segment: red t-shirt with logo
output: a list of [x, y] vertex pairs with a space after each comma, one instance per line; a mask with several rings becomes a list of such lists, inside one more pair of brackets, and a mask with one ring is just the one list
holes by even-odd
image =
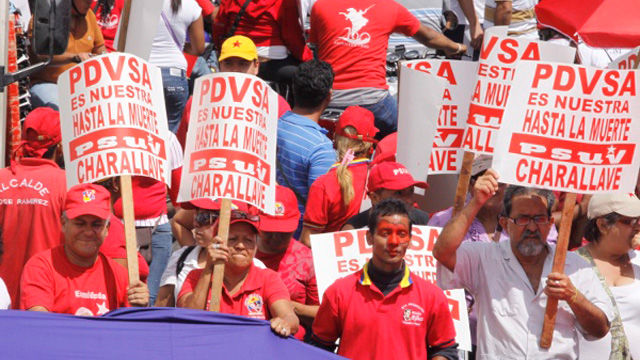
[[351, 202], [346, 207], [344, 204], [341, 190], [337, 178], [336, 168], [338, 164], [334, 165], [328, 173], [317, 178], [310, 188], [304, 215], [304, 225], [315, 230], [323, 232], [332, 232], [340, 230], [345, 223], [353, 216], [359, 213], [362, 200], [365, 193], [365, 187], [368, 170], [369, 160], [360, 158], [352, 161], [348, 167], [352, 174], [352, 182], [354, 190], [354, 196]]
[[392, 0], [319, 0], [313, 5], [310, 21], [310, 43], [316, 45], [319, 58], [329, 63], [335, 72], [333, 89], [347, 89], [369, 87], [387, 89], [385, 64], [389, 36], [395, 32], [409, 36], [413, 36], [418, 30], [420, 26], [420, 21], [404, 7]]
[[37, 254], [28, 261], [24, 268], [21, 280], [20, 309], [27, 309], [37, 306], [42, 306], [51, 312], [71, 314], [85, 316], [97, 316], [120, 307], [128, 306], [127, 299], [127, 276], [126, 269], [100, 253], [93, 266], [86, 268], [75, 265], [68, 260], [62, 245]]
[[33, 255], [61, 244], [60, 238], [56, 235], [61, 231], [61, 216], [66, 196], [66, 183], [65, 172], [52, 161], [38, 158], [23, 158], [13, 165], [13, 173], [11, 168], [0, 169], [0, 222], [4, 252], [0, 266], [0, 276], [5, 282], [12, 300], [13, 307], [17, 308], [18, 304], [20, 276], [24, 266]]
[[447, 299], [442, 290], [413, 274], [405, 266], [405, 274], [399, 285], [385, 296], [380, 292], [367, 275], [366, 267], [360, 271], [338, 280], [327, 289], [313, 325], [314, 338], [321, 343], [332, 344], [339, 338], [341, 342], [337, 354], [352, 359], [427, 359], [427, 346], [449, 347], [455, 344], [455, 330]]
[[[268, 268], [277, 272], [281, 278], [288, 290], [292, 301], [307, 305], [319, 305], [318, 292], [311, 250], [294, 239], [291, 239], [288, 247], [284, 253], [276, 254], [268, 254], [257, 251], [256, 257], [264, 263]], [[301, 327], [299, 331], [295, 334], [296, 339], [304, 339], [305, 329]]]
[[102, 10], [97, 8], [97, 0], [93, 0], [91, 7], [95, 13], [98, 25], [102, 32], [106, 48], [110, 52], [115, 52], [114, 41], [117, 31], [121, 16], [122, 9], [124, 4], [124, 0], [115, 0], [110, 12], [109, 15], [103, 18], [101, 11]]
[[[223, 284], [220, 306], [220, 313], [235, 314], [257, 319], [269, 320], [272, 316], [269, 311], [270, 306], [275, 302], [279, 300], [290, 300], [288, 291], [277, 273], [269, 269], [261, 269], [251, 265], [248, 275], [241, 287], [236, 293], [230, 295]], [[196, 269], [189, 273], [178, 296], [178, 299], [185, 295], [194, 291], [203, 269]], [[207, 295], [207, 301], [206, 310], [209, 310], [211, 290], [209, 289]]]

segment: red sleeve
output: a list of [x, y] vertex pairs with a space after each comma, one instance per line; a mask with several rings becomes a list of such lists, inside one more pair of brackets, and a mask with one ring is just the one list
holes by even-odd
[[401, 33], [407, 36], [412, 36], [416, 34], [420, 27], [420, 21], [403, 6], [394, 2], [390, 2], [396, 5], [397, 9], [396, 14], [396, 23], [393, 32]]
[[177, 129], [176, 136], [184, 151], [186, 142], [186, 138], [188, 127], [192, 101], [192, 96], [190, 96], [185, 106], [179, 126], [178, 131]]
[[282, 0], [282, 2], [277, 21], [280, 26], [280, 33], [283, 41], [286, 46], [297, 59], [304, 62], [313, 59], [313, 54], [305, 42], [302, 28], [300, 25], [297, 4], [296, 0]]
[[279, 118], [286, 113], [286, 112], [291, 110], [291, 108], [289, 104], [286, 100], [285, 98], [278, 94], [278, 118]]
[[427, 324], [427, 329], [426, 342], [428, 347], [448, 347], [455, 344], [455, 330], [452, 317], [449, 308], [448, 300], [441, 289], [431, 285], [431, 290], [433, 294], [428, 323]]
[[[202, 273], [204, 269], [197, 269], [190, 271], [184, 282], [176, 300], [176, 304], [182, 296], [193, 292]], [[209, 298], [209, 296], [206, 297]]]
[[181, 180], [182, 166], [179, 167], [171, 171], [171, 186], [168, 190], [168, 193], [170, 197], [171, 201], [174, 206], [178, 206], [177, 199]]
[[195, 0], [202, 9], [202, 17], [207, 16], [211, 14], [215, 9], [215, 7], [213, 3], [209, 0]]
[[[263, 290], [264, 294], [263, 293], [267, 306], [269, 306], [279, 300], [290, 300], [290, 296], [288, 291], [281, 278], [275, 271], [268, 269], [259, 269], [265, 272], [265, 282]], [[259, 270], [256, 267], [255, 270]]]
[[321, 24], [319, 23], [319, 19], [317, 13], [316, 15], [317, 10], [315, 9], [319, 8], [315, 6], [311, 8], [310, 20], [309, 39], [309, 43], [316, 45], [318, 45], [318, 40], [317, 33], [322, 30], [321, 29]]
[[337, 293], [334, 282], [334, 285], [330, 286], [324, 293], [323, 300], [320, 306], [312, 326], [312, 331], [314, 339], [325, 345], [332, 345], [342, 334], [341, 322], [338, 314]]
[[309, 279], [306, 288], [306, 305], [320, 305], [316, 278], [315, 273], [311, 270]]
[[129, 307], [130, 305], [128, 301], [127, 289], [129, 284], [128, 277], [128, 273], [126, 268], [112, 260], [105, 257], [114, 274], [115, 279], [117, 288], [116, 291], [118, 304], [116, 305], [119, 307]]
[[327, 204], [328, 200], [325, 193], [323, 184], [322, 183], [325, 178], [324, 176], [317, 179], [311, 186], [309, 192], [303, 220], [304, 225], [315, 229], [324, 230], [328, 223], [327, 208], [328, 208]]
[[48, 311], [53, 311], [53, 303], [55, 295], [54, 290], [54, 280], [52, 270], [45, 257], [41, 254], [33, 257], [26, 263], [21, 277], [20, 288], [20, 295], [19, 308], [25, 310], [37, 306], [44, 306]]

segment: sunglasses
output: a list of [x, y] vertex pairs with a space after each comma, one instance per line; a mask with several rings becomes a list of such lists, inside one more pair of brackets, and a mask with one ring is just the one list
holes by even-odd
[[[197, 226], [207, 226], [212, 225], [218, 220], [219, 216], [219, 211], [209, 211], [205, 212], [197, 212], [194, 220]], [[253, 222], [259, 222], [259, 216], [250, 214], [240, 211], [231, 211], [230, 215], [230, 219], [233, 220], [244, 219]]]

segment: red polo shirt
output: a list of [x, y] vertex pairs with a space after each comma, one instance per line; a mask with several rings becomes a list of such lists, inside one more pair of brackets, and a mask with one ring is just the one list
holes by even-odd
[[[277, 273], [269, 269], [260, 269], [251, 264], [251, 268], [244, 282], [239, 290], [231, 296], [223, 284], [220, 306], [220, 312], [245, 316], [252, 318], [259, 319], [268, 320], [272, 317], [269, 311], [270, 306], [275, 302], [279, 300], [289, 300], [289, 295], [285, 286]], [[185, 295], [194, 291], [203, 269], [196, 269], [189, 273], [178, 296], [178, 299]], [[209, 289], [207, 295], [207, 301], [206, 310], [209, 310], [211, 290]]]
[[[264, 263], [268, 268], [277, 272], [291, 295], [291, 300], [306, 305], [319, 305], [318, 292], [311, 250], [294, 239], [291, 239], [288, 247], [284, 253], [276, 254], [268, 254], [258, 251], [255, 256]], [[301, 327], [295, 335], [297, 339], [304, 339], [305, 328]]]
[[314, 338], [323, 343], [332, 344], [340, 337], [339, 355], [352, 359], [427, 359], [427, 346], [447, 347], [455, 344], [455, 331], [447, 300], [441, 289], [412, 274], [405, 266], [405, 274], [399, 285], [385, 297], [371, 281], [367, 273], [368, 264], [360, 271], [338, 280], [327, 289], [313, 325]]
[[20, 309], [27, 309], [37, 306], [42, 306], [51, 312], [72, 314], [84, 316], [97, 316], [120, 307], [128, 306], [127, 299], [127, 276], [126, 269], [102, 254], [98, 256], [96, 262], [90, 267], [80, 267], [70, 262], [65, 253], [63, 245], [38, 253], [28, 261], [24, 268], [21, 280]]
[[339, 231], [346, 222], [353, 216], [359, 213], [362, 200], [364, 195], [369, 162], [368, 159], [361, 158], [352, 161], [348, 167], [352, 175], [352, 182], [354, 190], [354, 196], [351, 202], [346, 206], [344, 204], [341, 190], [337, 177], [336, 169], [339, 164], [335, 164], [328, 173], [317, 178], [310, 188], [304, 215], [304, 226], [323, 232], [332, 232]]

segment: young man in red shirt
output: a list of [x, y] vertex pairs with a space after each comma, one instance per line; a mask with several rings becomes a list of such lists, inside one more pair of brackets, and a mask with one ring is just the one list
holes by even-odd
[[372, 246], [372, 258], [360, 271], [338, 280], [327, 289], [313, 325], [312, 343], [329, 350], [333, 350], [335, 341], [341, 339], [337, 354], [353, 359], [458, 359], [454, 327], [447, 300], [442, 290], [411, 273], [403, 260], [411, 238], [411, 220], [405, 203], [397, 199], [386, 199], [377, 204], [371, 212], [368, 231], [366, 237], [368, 244]]
[[261, 212], [260, 219], [260, 235], [258, 239], [258, 249], [256, 255], [268, 268], [277, 272], [283, 281], [289, 292], [295, 312], [303, 326], [294, 336], [299, 339], [304, 339], [306, 331], [310, 329], [318, 309], [319, 303], [317, 286], [311, 250], [292, 237], [298, 225], [300, 214], [296, 197], [292, 190], [277, 184], [276, 193], [276, 213], [272, 216]]
[[59, 236], [61, 226], [60, 221], [66, 194], [66, 186], [65, 171], [58, 165], [63, 163], [61, 142], [60, 119], [59, 112], [45, 106], [29, 112], [23, 124], [23, 140], [9, 167], [0, 170], [0, 224], [5, 252], [0, 268], [0, 276], [6, 283], [14, 308], [18, 307], [20, 275], [25, 264], [35, 254], [61, 244]]
[[110, 194], [104, 187], [92, 184], [80, 184], [71, 188], [67, 194], [62, 221], [64, 244], [37, 254], [28, 261], [24, 268], [21, 280], [20, 308], [26, 310], [65, 313], [84, 316], [98, 316], [120, 307], [131, 306], [148, 306], [149, 294], [146, 285], [139, 281], [128, 287], [127, 270], [101, 253], [99, 249], [107, 234], [110, 216]]

